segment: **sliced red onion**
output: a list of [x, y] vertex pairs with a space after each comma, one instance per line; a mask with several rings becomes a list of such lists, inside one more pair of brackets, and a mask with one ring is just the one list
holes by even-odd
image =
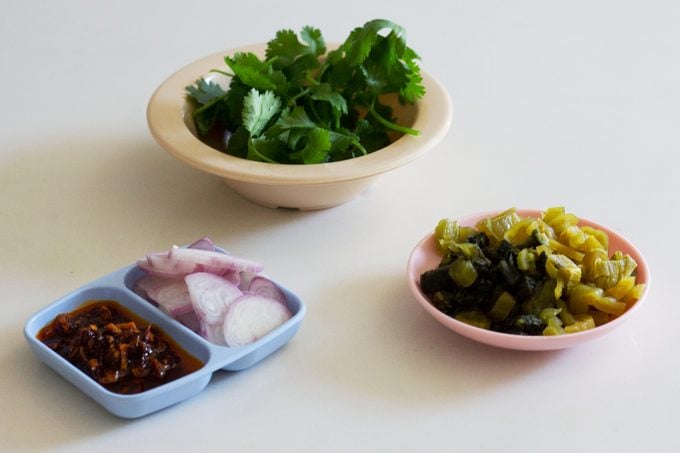
[[144, 296], [144, 297], [153, 299], [150, 295], [156, 293], [160, 287], [166, 283], [167, 279], [160, 277], [153, 276], [149, 275], [145, 275], [138, 279], [135, 284], [135, 290], [139, 294]]
[[240, 271], [239, 274], [240, 277], [240, 281], [239, 286], [242, 291], [247, 291], [253, 278], [257, 276], [257, 274], [252, 272], [242, 271]]
[[147, 283], [144, 283], [152, 279], [156, 279], [156, 278], [160, 279], [161, 278], [149, 275], [145, 275], [136, 282], [133, 288], [133, 291], [153, 305], [158, 307], [158, 305], [149, 295], [146, 287]]
[[242, 289], [241, 282], [241, 272], [234, 270], [226, 272], [222, 275], [221, 276], [231, 283], [238, 287], [240, 289]]
[[215, 251], [215, 247], [213, 242], [212, 241], [212, 240], [207, 237], [202, 237], [204, 238], [199, 239], [188, 246], [188, 248], [206, 250], [211, 251]]
[[136, 282], [134, 290], [186, 326], [216, 344], [236, 346], [253, 342], [290, 318], [291, 314], [286, 305], [285, 295], [277, 285], [260, 273], [263, 266], [257, 262], [219, 252], [209, 238], [204, 237], [183, 248], [173, 247], [166, 252], [150, 253], [136, 264], [148, 274]]
[[199, 272], [188, 275], [184, 279], [186, 283], [194, 311], [199, 322], [199, 333], [209, 341], [219, 344], [225, 344], [224, 336], [220, 329], [224, 323], [224, 319], [230, 304], [243, 295], [238, 287], [222, 277], [209, 273]]
[[286, 298], [284, 294], [278, 286], [274, 282], [263, 276], [255, 276], [250, 282], [247, 291], [251, 293], [271, 298], [283, 304], [286, 304]]
[[228, 346], [239, 346], [254, 342], [291, 318], [291, 313], [287, 306], [273, 299], [255, 294], [245, 294], [230, 305], [225, 317], [223, 327], [224, 340]]
[[260, 263], [254, 261], [215, 251], [183, 248], [171, 248], [168, 254], [169, 260], [188, 264], [190, 263], [197, 267], [203, 266], [204, 269], [210, 269], [215, 271], [204, 270], [204, 271], [219, 274], [229, 271], [246, 271], [256, 273], [262, 271], [263, 267]]
[[176, 278], [199, 272], [206, 272], [218, 275], [237, 274], [242, 271], [257, 273], [262, 269], [262, 265], [253, 261], [220, 252], [207, 250], [173, 247], [167, 252], [151, 253], [147, 255], [145, 259], [138, 260], [137, 265], [149, 274], [163, 277]]
[[193, 311], [192, 304], [186, 283], [181, 279], [173, 279], [160, 277], [151, 275], [141, 277], [136, 283], [136, 286], [144, 292], [147, 298], [154, 302], [164, 311], [171, 316], [176, 317]]
[[151, 275], [168, 278], [183, 278], [184, 276], [196, 271], [196, 264], [185, 261], [172, 259], [169, 252], [178, 247], [174, 246], [169, 251], [163, 252], [150, 253], [146, 255], [145, 259], [141, 259], [137, 261], [137, 265], [147, 273]]
[[202, 337], [208, 341], [214, 344], [224, 346], [226, 345], [221, 326], [218, 324], [209, 324], [202, 322], [199, 318], [199, 329], [197, 333]]
[[191, 312], [180, 315], [178, 315], [175, 319], [184, 325], [191, 330], [195, 332], [200, 334], [200, 323], [195, 313], [192, 308]]

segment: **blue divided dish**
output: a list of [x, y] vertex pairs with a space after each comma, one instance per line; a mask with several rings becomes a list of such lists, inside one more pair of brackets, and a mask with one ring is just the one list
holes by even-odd
[[[113, 414], [126, 418], [137, 418], [178, 403], [199, 393], [209, 382], [214, 371], [222, 369], [232, 371], [242, 370], [252, 366], [286, 344], [296, 333], [305, 314], [305, 306], [298, 296], [279, 285], [286, 297], [288, 307], [293, 316], [286, 322], [252, 344], [236, 347], [221, 346], [210, 343], [148, 302], [133, 291], [134, 283], [144, 273], [135, 265], [131, 265], [100, 278], [64, 296], [31, 317], [25, 325], [24, 335], [33, 352], [47, 365]], [[184, 349], [203, 363], [203, 367], [192, 373], [152, 389], [136, 394], [118, 394], [108, 390], [37, 339], [39, 331], [61, 313], [70, 312], [92, 300], [115, 300], [132, 312], [162, 330]]]

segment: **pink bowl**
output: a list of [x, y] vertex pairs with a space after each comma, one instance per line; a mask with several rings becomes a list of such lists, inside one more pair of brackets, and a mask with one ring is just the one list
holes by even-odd
[[[441, 255], [436, 251], [434, 235], [430, 234], [420, 241], [409, 257], [407, 268], [408, 286], [418, 302], [439, 322], [454, 331], [473, 340], [493, 346], [510, 349], [538, 351], [564, 349], [599, 337], [618, 327], [635, 313], [645, 299], [649, 291], [650, 278], [648, 266], [643, 256], [635, 246], [619, 234], [607, 228], [582, 218], [579, 225], [588, 225], [602, 230], [608, 234], [610, 253], [619, 250], [630, 255], [637, 263], [637, 282], [647, 285], [641, 298], [621, 316], [605, 324], [586, 331], [556, 336], [527, 336], [502, 333], [479, 328], [459, 321], [443, 313], [433, 306], [428, 299], [421, 291], [419, 284], [420, 276], [425, 271], [436, 268], [441, 260]], [[459, 224], [465, 226], [473, 226], [481, 219], [495, 215], [498, 211], [474, 214], [457, 219]], [[517, 209], [518, 215], [539, 217], [541, 210]]]

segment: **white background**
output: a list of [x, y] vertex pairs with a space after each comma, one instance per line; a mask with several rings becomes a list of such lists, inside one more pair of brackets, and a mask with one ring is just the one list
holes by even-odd
[[[123, 451], [142, 446], [149, 451], [430, 451], [679, 451], [677, 408], [680, 404], [678, 265], [680, 114], [680, 5], [672, 1], [344, 1], [334, 4], [316, 1], [245, 2], [37, 1], [3, 1], [0, 19], [0, 300], [0, 450]], [[422, 56], [422, 66], [447, 86], [454, 104], [454, 125], [442, 144], [420, 160], [385, 176], [369, 191], [344, 206], [313, 212], [265, 209], [245, 201], [216, 179], [173, 159], [153, 141], [146, 127], [145, 108], [151, 93], [166, 77], [193, 60], [231, 47], [269, 40], [279, 28], [320, 27], [328, 41], [342, 41], [352, 28], [378, 16], [391, 19], [406, 27], [410, 45]], [[239, 373], [216, 373], [203, 393], [174, 407], [132, 422], [115, 418], [39, 362], [30, 352], [21, 332], [28, 317], [57, 298], [150, 252], [205, 236], [233, 252], [263, 262], [268, 273], [304, 298], [309, 312], [299, 333], [287, 346], [257, 366]], [[406, 288], [405, 267], [410, 250], [440, 219], [509, 206], [543, 208], [561, 204], [576, 214], [609, 226], [637, 244], [650, 263], [652, 282], [645, 305], [622, 328], [589, 344], [561, 352], [529, 353], [501, 350], [473, 343], [440, 326], [415, 303]]]

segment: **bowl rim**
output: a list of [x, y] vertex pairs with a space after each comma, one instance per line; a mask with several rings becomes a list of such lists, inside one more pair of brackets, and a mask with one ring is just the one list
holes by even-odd
[[276, 185], [287, 184], [320, 184], [346, 181], [373, 176], [402, 166], [421, 156], [444, 138], [452, 124], [452, 107], [450, 97], [445, 87], [426, 71], [420, 70], [427, 93], [416, 105], [418, 109], [413, 128], [420, 130], [420, 136], [403, 136], [385, 148], [366, 155], [338, 162], [300, 165], [274, 164], [247, 160], [223, 153], [205, 144], [193, 135], [185, 124], [184, 113], [185, 98], [184, 89], [198, 79], [209, 74], [209, 70], [224, 66], [224, 56], [239, 52], [252, 52], [262, 56], [266, 48], [265, 42], [227, 49], [204, 57], [185, 66], [166, 79], [155, 91], [149, 101], [146, 114], [148, 127], [155, 140], [167, 151], [175, 157], [198, 169], [232, 180]]
[[[603, 230], [611, 238], [624, 245], [623, 249], [637, 261], [637, 282], [646, 284], [643, 295], [622, 315], [594, 329], [562, 335], [552, 336], [527, 336], [487, 330], [467, 324], [443, 313], [433, 306], [429, 300], [422, 292], [419, 285], [419, 278], [421, 270], [417, 267], [419, 256], [424, 253], [431, 253], [434, 249], [434, 233], [430, 232], [420, 240], [411, 253], [408, 260], [407, 267], [408, 286], [411, 292], [420, 305], [438, 321], [450, 329], [470, 339], [493, 346], [509, 349], [535, 351], [553, 350], [567, 348], [598, 337], [607, 333], [618, 327], [627, 320], [637, 311], [649, 294], [650, 282], [650, 273], [648, 264], [643, 255], [635, 245], [618, 232], [586, 218], [579, 217], [579, 225], [587, 225]], [[465, 225], [474, 224], [477, 220], [497, 214], [505, 210], [491, 210], [467, 215], [456, 218], [459, 223]], [[517, 213], [522, 216], [538, 216], [543, 211], [534, 209], [517, 209]]]

